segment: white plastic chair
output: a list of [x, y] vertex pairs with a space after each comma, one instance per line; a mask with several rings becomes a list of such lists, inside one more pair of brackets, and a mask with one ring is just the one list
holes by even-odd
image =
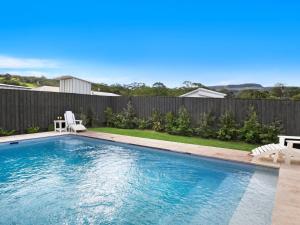
[[286, 146], [279, 144], [267, 144], [269, 145], [264, 145], [257, 148], [253, 149], [251, 155], [255, 157], [253, 158], [256, 159], [266, 157], [273, 157], [273, 162], [276, 163], [280, 155], [284, 156], [285, 158], [285, 162], [286, 164], [290, 164], [291, 158], [294, 157], [299, 157], [300, 160], [300, 150], [294, 149], [295, 148], [290, 148]]
[[72, 132], [72, 131], [76, 133], [78, 131], [85, 131], [86, 129], [86, 127], [82, 124], [82, 120], [76, 120], [74, 114], [73, 115], [72, 111], [66, 111], [64, 115], [65, 120], [66, 122], [66, 126], [68, 131]]

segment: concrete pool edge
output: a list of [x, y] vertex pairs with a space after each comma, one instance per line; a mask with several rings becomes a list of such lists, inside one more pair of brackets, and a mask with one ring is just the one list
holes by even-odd
[[267, 161], [253, 161], [252, 158], [247, 151], [243, 151], [239, 150], [216, 147], [198, 145], [175, 142], [153, 139], [143, 138], [123, 135], [106, 133], [102, 132], [86, 131], [88, 132], [78, 133], [77, 135], [94, 138], [106, 140], [128, 144], [153, 148], [171, 151], [199, 156], [214, 158], [224, 160], [226, 160], [260, 166], [269, 167], [278, 169], [281, 166], [278, 164], [271, 163]]
[[[282, 164], [276, 164], [261, 162], [253, 162], [251, 157], [247, 152], [243, 151], [196, 145], [150, 139], [113, 134], [98, 132], [87, 131], [76, 135], [87, 137], [100, 139], [123, 143], [136, 145], [171, 151], [201, 156], [226, 160], [267, 167], [279, 168], [279, 173], [274, 206], [272, 214], [272, 224], [277, 225], [296, 225], [300, 219], [300, 165], [293, 165], [289, 166]], [[16, 135], [8, 137], [0, 137], [0, 143], [18, 141], [48, 137], [53, 137], [63, 135], [68, 135], [73, 133], [42, 132], [34, 134]]]
[[1, 143], [12, 142], [25, 140], [32, 139], [36, 139], [41, 138], [52, 137], [64, 135], [68, 134], [70, 133], [60, 133], [51, 131], [49, 132], [44, 132], [29, 134], [24, 134], [16, 135], [6, 136], [0, 137], [0, 145]]

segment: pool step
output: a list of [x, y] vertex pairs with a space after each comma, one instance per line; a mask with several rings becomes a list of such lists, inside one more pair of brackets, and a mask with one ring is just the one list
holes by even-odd
[[276, 189], [274, 189], [277, 183], [277, 176], [271, 176], [263, 169], [257, 169], [253, 175], [247, 188], [242, 198], [231, 219], [229, 225], [254, 225], [267, 225], [271, 224], [271, 220], [272, 210], [274, 202], [275, 194]]

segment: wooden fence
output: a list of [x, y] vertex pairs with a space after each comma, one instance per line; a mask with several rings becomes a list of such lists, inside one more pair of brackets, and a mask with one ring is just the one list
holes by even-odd
[[95, 118], [101, 122], [104, 122], [104, 111], [106, 107], [110, 106], [111, 98], [107, 97], [64, 93], [44, 92], [21, 90], [8, 90], [0, 89], [0, 128], [10, 130], [14, 129], [19, 133], [24, 133], [28, 127], [35, 126], [39, 126], [43, 130], [47, 130], [49, 125], [53, 124], [53, 120], [60, 116], [62, 116], [67, 109], [73, 111], [76, 115], [78, 117], [80, 113], [87, 113], [90, 109], [93, 113]]
[[16, 90], [0, 90], [0, 128], [9, 129], [16, 129], [18, 133], [22, 133], [29, 127], [34, 125], [41, 127], [44, 131], [50, 125], [57, 116], [63, 116], [64, 111], [71, 110], [78, 115], [82, 112], [86, 114], [89, 110], [93, 112], [94, 118], [101, 123], [105, 122], [104, 111], [107, 107], [111, 107], [114, 112], [119, 112], [125, 107], [129, 100], [131, 100], [136, 111], [138, 117], [145, 118], [149, 117], [154, 109], [156, 109], [163, 113], [170, 112], [177, 113], [181, 106], [185, 106], [190, 113], [193, 123], [197, 123], [202, 113], [207, 112], [211, 112], [217, 117], [227, 111], [231, 111], [238, 122], [242, 122], [246, 117], [250, 106], [254, 106], [258, 114], [260, 122], [266, 124], [278, 120], [282, 122], [284, 129], [284, 134], [293, 135], [300, 135], [300, 101], [280, 100], [251, 100], [229, 99], [184, 98], [174, 97], [146, 97], [142, 96], [136, 97], [113, 97], [85, 95], [62, 93], [57, 93]]

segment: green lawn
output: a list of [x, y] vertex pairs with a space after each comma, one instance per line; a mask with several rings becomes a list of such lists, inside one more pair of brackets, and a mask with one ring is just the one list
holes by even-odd
[[249, 144], [244, 142], [234, 141], [222, 141], [214, 139], [205, 139], [198, 137], [191, 137], [172, 135], [165, 133], [157, 132], [150, 130], [125, 129], [112, 128], [106, 127], [101, 127], [97, 128], [91, 128], [88, 130], [94, 131], [116, 134], [131, 136], [138, 137], [154, 139], [170, 141], [176, 142], [193, 144], [218, 147], [234, 149], [240, 150], [249, 151], [258, 146], [251, 144]]

